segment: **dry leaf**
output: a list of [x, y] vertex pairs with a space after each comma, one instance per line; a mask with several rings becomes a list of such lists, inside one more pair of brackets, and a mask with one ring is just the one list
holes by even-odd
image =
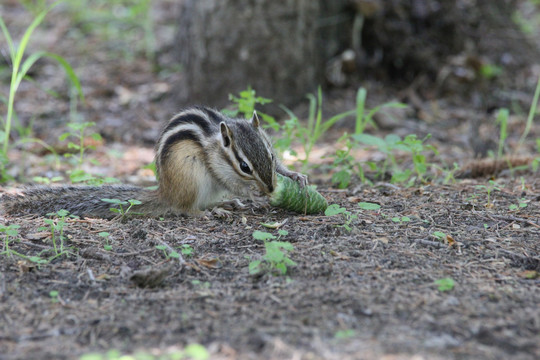
[[29, 240], [40, 240], [45, 239], [51, 236], [51, 232], [50, 231], [48, 232], [43, 232], [27, 234], [26, 237]]
[[350, 260], [350, 257], [337, 252], [333, 250], [332, 249], [329, 253], [333, 256], [340, 260]]
[[200, 265], [209, 268], [213, 268], [211, 269], [217, 268], [218, 260], [219, 259], [216, 258], [212, 259], [197, 259], [196, 262]]

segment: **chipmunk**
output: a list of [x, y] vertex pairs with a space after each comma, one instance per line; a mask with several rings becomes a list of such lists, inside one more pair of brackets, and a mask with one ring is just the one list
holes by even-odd
[[276, 186], [276, 172], [299, 182], [301, 186], [307, 185], [307, 176], [288, 170], [276, 157], [270, 139], [262, 127], [256, 112], [250, 120], [230, 118], [213, 109], [202, 107], [192, 107], [184, 110], [173, 117], [163, 129], [156, 145], [155, 161], [159, 186], [157, 190], [150, 190], [139, 187], [127, 185], [36, 187], [26, 189], [23, 195], [4, 195], [0, 202], [0, 209], [5, 213], [11, 215], [23, 215], [27, 214], [44, 215], [63, 209], [74, 215], [88, 217], [113, 218], [116, 214], [110, 211], [111, 205], [101, 199], [118, 199], [124, 201], [135, 199], [143, 203], [134, 207], [134, 212], [150, 216], [156, 216], [172, 213], [191, 215], [198, 214], [220, 203], [228, 195], [251, 195], [256, 188], [266, 194], [272, 193]]

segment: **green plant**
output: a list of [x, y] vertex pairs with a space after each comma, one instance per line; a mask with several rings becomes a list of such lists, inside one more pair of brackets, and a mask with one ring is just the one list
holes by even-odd
[[[531, 168], [535, 173], [540, 167], [540, 156], [537, 156], [533, 159], [531, 166]], [[540, 138], [537, 138], [536, 141], [537, 153], [540, 155]]]
[[[131, 211], [134, 206], [140, 205], [143, 203], [139, 200], [131, 199], [125, 201], [117, 199], [109, 199], [105, 198], [100, 200], [117, 206], [118, 207], [111, 207], [110, 210], [111, 212], [119, 214], [122, 220], [126, 219], [128, 216], [135, 215], [143, 215], [140, 213], [136, 213]], [[128, 205], [126, 209], [123, 208]]]
[[356, 331], [353, 329], [347, 329], [345, 330], [341, 330], [337, 331], [334, 335], [334, 338], [340, 340], [348, 339], [353, 337], [356, 335]]
[[[18, 230], [20, 226], [16, 224], [6, 225], [0, 225], [0, 233], [4, 233], [5, 235], [3, 243], [3, 250], [0, 255], [6, 255], [10, 256], [14, 255], [32, 262], [38, 265], [38, 267], [49, 262], [52, 258], [48, 260], [41, 257], [41, 252], [39, 255], [28, 256], [20, 253], [10, 248], [10, 243], [12, 240], [16, 240], [19, 235]], [[47, 251], [49, 250], [43, 250], [42, 253]]]
[[[51, 58], [61, 65], [72, 84], [76, 88], [82, 101], [84, 98], [79, 80], [72, 68], [66, 60], [57, 54], [41, 51], [32, 54], [23, 60], [24, 53], [34, 31], [40, 24], [51, 9], [59, 3], [55, 3], [39, 13], [28, 27], [16, 46], [1, 16], [0, 18], [0, 27], [7, 43], [12, 67], [11, 78], [7, 103], [7, 113], [5, 118], [3, 118], [3, 128], [0, 134], [2, 145], [0, 155], [0, 163], [3, 175], [5, 175], [5, 167], [8, 163], [8, 152], [12, 123], [14, 114], [15, 96], [20, 84], [36, 61], [44, 57]], [[7, 177], [3, 176], [4, 181]]]
[[188, 345], [182, 350], [175, 349], [171, 351], [163, 351], [159, 354], [150, 353], [145, 351], [137, 351], [130, 355], [126, 355], [115, 349], [109, 350], [105, 353], [88, 353], [81, 356], [78, 360], [188, 360], [186, 359], [195, 360], [206, 360], [210, 358], [209, 351], [202, 345], [194, 343]]
[[476, 185], [476, 188], [485, 190], [487, 194], [487, 202], [486, 207], [492, 207], [491, 198], [491, 194], [494, 190], [499, 191], [501, 190], [502, 186], [498, 185], [495, 181], [491, 180], [488, 180], [488, 185]]
[[19, 1], [26, 9], [32, 13], [32, 15], [36, 16], [45, 9], [46, 9], [47, 5], [46, 0], [19, 0]]
[[106, 243], [104, 246], [104, 249], [107, 251], [111, 251], [112, 249], [112, 247], [109, 242], [110, 240], [110, 234], [107, 232], [101, 232], [97, 234], [99, 235], [99, 236], [105, 239]]
[[356, 98], [356, 115], [355, 130], [354, 134], [359, 134], [363, 133], [367, 125], [370, 124], [376, 128], [376, 126], [373, 120], [373, 116], [379, 112], [384, 109], [393, 108], [406, 108], [409, 106], [403, 103], [397, 102], [387, 102], [376, 106], [370, 110], [366, 111], [366, 106], [367, 90], [364, 88], [359, 88]]
[[177, 252], [168, 248], [166, 245], [160, 244], [162, 245], [156, 245], [155, 248], [159, 250], [163, 251], [164, 254], [167, 260], [168, 259], [173, 258], [178, 259], [180, 256], [181, 255]]
[[530, 109], [528, 115], [525, 128], [523, 133], [519, 140], [517, 145], [516, 150], [520, 148], [523, 144], [530, 131], [536, 112], [540, 95], [540, 76], [539, 76]]
[[4, 233], [5, 235], [3, 243], [3, 250], [0, 254], [1, 255], [2, 255], [6, 254], [11, 255], [11, 251], [9, 245], [10, 241], [17, 238], [19, 234], [18, 230], [21, 226], [17, 224], [5, 225], [0, 224], [0, 233]]
[[359, 208], [363, 210], [376, 211], [380, 210], [381, 206], [381, 205], [375, 203], [365, 202], [359, 202], [358, 204]]
[[452, 290], [455, 286], [455, 281], [451, 278], [442, 278], [437, 280], [436, 281], [435, 279], [434, 284], [438, 286], [438, 290], [441, 292], [446, 292]]
[[49, 178], [46, 177], [36, 176], [31, 179], [34, 181], [34, 182], [48, 185], [52, 183], [61, 181], [64, 179], [60, 176], [57, 176]]
[[354, 134], [350, 137], [359, 144], [362, 144], [366, 146], [374, 146], [386, 156], [381, 167], [378, 168], [377, 175], [378, 176], [383, 178], [389, 165], [397, 172], [399, 170], [394, 153], [396, 150], [407, 151], [406, 146], [400, 143], [401, 139], [398, 135], [390, 134], [382, 138], [367, 134]]
[[305, 157], [299, 161], [302, 163], [302, 171], [307, 171], [309, 167], [309, 159], [314, 146], [321, 136], [333, 126], [336, 122], [345, 117], [355, 114], [355, 110], [347, 111], [336, 115], [324, 121], [322, 117], [322, 90], [319, 86], [317, 96], [310, 94], [308, 95], [309, 103], [309, 113], [306, 126], [302, 125], [298, 118], [288, 108], [282, 107], [291, 118], [284, 123], [287, 129], [286, 133], [290, 141], [294, 138], [300, 142], [303, 148]]
[[332, 183], [337, 184], [338, 188], [343, 189], [348, 187], [351, 181], [353, 174], [358, 176], [361, 182], [364, 183], [367, 181], [365, 176], [364, 169], [361, 162], [356, 160], [351, 154], [351, 151], [354, 147], [354, 143], [350, 139], [348, 134], [344, 134], [338, 142], [339, 144], [345, 137], [345, 148], [341, 149], [337, 149], [333, 158], [333, 163], [331, 167], [334, 169], [341, 169], [332, 173]]
[[482, 64], [480, 67], [479, 72], [481, 76], [485, 79], [489, 80], [495, 78], [499, 76], [503, 73], [503, 68], [499, 66], [487, 63], [488, 64]]
[[427, 150], [431, 150], [435, 155], [439, 155], [437, 149], [431, 145], [426, 145], [424, 142], [432, 136], [429, 134], [421, 140], [417, 139], [416, 135], [411, 134], [406, 136], [404, 140], [400, 142], [412, 155], [412, 159], [416, 173], [420, 181], [424, 181], [423, 175], [427, 172], [427, 164], [425, 155], [422, 153]]
[[[76, 161], [76, 169], [70, 172], [70, 179], [73, 183], [82, 182], [99, 182], [97, 178], [92, 175], [85, 172], [82, 167], [84, 160], [85, 151], [89, 149], [95, 149], [95, 146], [85, 144], [85, 131], [87, 128], [95, 126], [95, 122], [86, 122], [82, 123], [70, 123], [66, 126], [72, 130], [61, 134], [58, 140], [63, 141], [70, 137], [76, 138], [76, 142], [68, 141], [68, 149], [75, 150], [77, 155], [70, 153], [63, 154], [67, 158], [75, 157]], [[96, 141], [101, 141], [101, 137], [99, 133], [93, 133], [89, 136]]]
[[496, 121], [500, 126], [499, 135], [498, 148], [497, 157], [498, 159], [502, 158], [504, 147], [505, 142], [508, 135], [507, 129], [509, 114], [509, 110], [505, 108], [501, 108], [503, 109], [499, 109]]
[[298, 265], [293, 260], [288, 257], [288, 253], [294, 250], [294, 248], [292, 244], [288, 242], [278, 241], [274, 241], [274, 238], [278, 240], [289, 233], [285, 230], [279, 229], [277, 238], [271, 233], [260, 231], [254, 231], [252, 235], [254, 239], [263, 241], [265, 246], [266, 253], [261, 260], [254, 260], [249, 263], [249, 273], [253, 275], [258, 274], [264, 271], [268, 271], [275, 272], [280, 275], [285, 275], [289, 267]]
[[325, 216], [331, 216], [342, 215], [345, 221], [342, 225], [338, 225], [338, 227], [342, 227], [346, 229], [347, 231], [351, 231], [352, 229], [350, 225], [351, 225], [352, 221], [353, 221], [358, 218], [358, 216], [349, 211], [345, 208], [341, 207], [337, 204], [330, 204], [325, 211]]
[[443, 184], [447, 184], [451, 182], [455, 184], [456, 180], [455, 175], [460, 169], [459, 165], [455, 162], [453, 163], [453, 167], [454, 168], [450, 169], [446, 167], [444, 168], [440, 166], [433, 164], [434, 168], [437, 169], [440, 173], [444, 175], [444, 179], [442, 181]]
[[[376, 129], [376, 126], [373, 120], [374, 115], [385, 109], [392, 108], [406, 108], [408, 105], [397, 102], [387, 102], [379, 105], [369, 110], [366, 110], [367, 89], [363, 88], [359, 88], [356, 98], [356, 108], [354, 112], [356, 117], [355, 122], [355, 132], [351, 135], [345, 133], [338, 141], [338, 143], [345, 141], [345, 148], [338, 148], [333, 156], [333, 160], [332, 169], [340, 169], [332, 175], [332, 183], [337, 184], [339, 188], [346, 188], [350, 183], [353, 174], [357, 175], [362, 183], [367, 181], [364, 172], [363, 164], [355, 159], [350, 153], [359, 143], [358, 139], [370, 140], [370, 135], [362, 136], [367, 126], [370, 125]], [[366, 162], [366, 165], [370, 166], [373, 171], [377, 167], [371, 162]], [[394, 137], [387, 137], [388, 141], [394, 139]], [[384, 174], [385, 169], [380, 173]], [[377, 145], [381, 145], [379, 141]]]
[[436, 231], [431, 234], [440, 241], [443, 242], [445, 241], [447, 237], [446, 233], [438, 231]]
[[402, 224], [403, 223], [409, 222], [412, 220], [409, 217], [405, 216], [396, 216], [398, 217], [393, 217], [392, 216], [391, 221]]
[[190, 257], [193, 256], [194, 250], [189, 244], [182, 244], [180, 247], [180, 251], [182, 255], [186, 257]]
[[58, 303], [59, 301], [59, 292], [56, 290], [52, 290], [49, 292], [49, 296], [51, 299], [52, 303]]
[[197, 279], [193, 279], [195, 280], [191, 280], [191, 284], [195, 286], [200, 288], [201, 289], [209, 289], [211, 286], [210, 282], [206, 281], [204, 281], [204, 282]]
[[270, 198], [270, 204], [273, 206], [277, 206], [294, 212], [306, 214], [313, 214], [322, 213], [327, 208], [328, 204], [325, 198], [318, 192], [314, 186], [310, 185], [301, 188], [299, 183], [287, 177], [277, 174], [277, 186]]
[[528, 205], [525, 199], [519, 199], [521, 200], [517, 203], [519, 204], [513, 204], [509, 205], [509, 210], [514, 211], [516, 211], [520, 209], [526, 208]]
[[[224, 114], [232, 117], [236, 117], [241, 115], [245, 118], [251, 118], [255, 110], [255, 106], [258, 104], [262, 105], [267, 104], [272, 102], [272, 100], [258, 96], [256, 96], [256, 91], [249, 87], [247, 89], [240, 92], [238, 97], [232, 94], [229, 94], [229, 99], [233, 104], [232, 109], [226, 109], [222, 110]], [[262, 113], [258, 113], [266, 122], [270, 123], [273, 127], [277, 125], [274, 118], [268, 115]]]
[[70, 215], [68, 211], [63, 209], [53, 213], [46, 214], [49, 216], [55, 218], [44, 219], [44, 223], [48, 225], [39, 228], [40, 231], [46, 230], [50, 231], [52, 243], [53, 243], [54, 253], [58, 256], [66, 253], [64, 249], [64, 229], [66, 222], [67, 218], [78, 218], [74, 215]]
[[[387, 135], [383, 138], [368, 134], [362, 133], [351, 134], [350, 137], [354, 142], [347, 142], [345, 150], [338, 150], [334, 156], [334, 167], [340, 166], [341, 170], [336, 173], [333, 178], [333, 183], [338, 183], [341, 188], [348, 186], [353, 168], [361, 180], [365, 181], [364, 171], [361, 165], [350, 155], [350, 151], [357, 146], [372, 146], [385, 155], [382, 165], [378, 167], [375, 163], [369, 162], [365, 162], [372, 170], [376, 170], [376, 177], [383, 178], [386, 174], [388, 168], [390, 167], [392, 174], [392, 183], [403, 183], [408, 181], [409, 186], [416, 179], [411, 177], [414, 173], [409, 169], [402, 170], [398, 164], [395, 154], [399, 151], [410, 153], [417, 178], [421, 181], [424, 181], [424, 176], [427, 171], [427, 164], [425, 152], [430, 151], [438, 155], [437, 150], [431, 145], [425, 144], [425, 141], [430, 138], [430, 134], [420, 140], [413, 134], [407, 136], [402, 140], [398, 135], [392, 134]], [[389, 103], [393, 106], [397, 106], [397, 104]]]

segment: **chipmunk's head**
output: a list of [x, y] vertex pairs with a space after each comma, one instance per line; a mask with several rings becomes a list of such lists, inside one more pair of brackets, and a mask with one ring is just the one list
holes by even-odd
[[263, 129], [255, 111], [250, 121], [240, 120], [236, 120], [228, 122], [221, 122], [220, 127], [221, 145], [225, 156], [224, 157], [234, 171], [234, 178], [231, 176], [233, 191], [240, 191], [255, 184], [263, 193], [269, 194], [273, 192], [276, 186], [276, 167], [277, 163], [272, 145], [270, 139]]

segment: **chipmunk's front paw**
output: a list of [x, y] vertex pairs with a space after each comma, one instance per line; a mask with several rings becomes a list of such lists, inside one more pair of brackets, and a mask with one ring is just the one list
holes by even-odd
[[239, 200], [239, 199], [235, 198], [230, 200], [226, 200], [218, 204], [219, 207], [225, 210], [229, 210], [231, 212], [237, 210], [241, 210], [246, 209], [249, 207], [243, 203]]
[[287, 176], [293, 180], [299, 183], [300, 187], [304, 187], [307, 186], [308, 182], [308, 176], [298, 172], [293, 172], [291, 171]]
[[228, 220], [232, 219], [232, 212], [228, 210], [224, 209], [220, 207], [215, 207], [210, 210], [206, 210], [205, 213], [205, 218], [209, 219], [216, 218], [222, 219], [224, 220]]
[[299, 183], [300, 187], [306, 187], [308, 183], [308, 176], [298, 172], [292, 171], [281, 165], [277, 167], [277, 172], [282, 175], [290, 178], [295, 181]]

